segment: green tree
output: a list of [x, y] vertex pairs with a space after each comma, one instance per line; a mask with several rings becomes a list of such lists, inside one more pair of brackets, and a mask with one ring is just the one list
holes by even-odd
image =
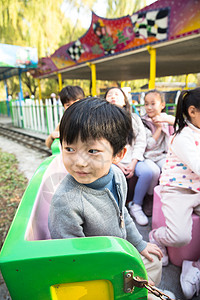
[[109, 18], [117, 18], [122, 17], [127, 15], [131, 15], [135, 12], [146, 6], [145, 5], [146, 1], [137, 0], [133, 1], [125, 0], [126, 1], [116, 0], [107, 0], [107, 8], [106, 17]]
[[[61, 8], [63, 0], [34, 0], [30, 1], [26, 0], [2, 0], [0, 3], [0, 9], [2, 17], [0, 20], [0, 43], [10, 44], [22, 46], [36, 47], [38, 52], [38, 58], [50, 55], [62, 45], [70, 42], [72, 38], [75, 40], [85, 32], [79, 27], [79, 25], [74, 28], [70, 19], [66, 18]], [[22, 80], [31, 94], [35, 93], [37, 86], [37, 81], [23, 73]], [[9, 79], [8, 82], [9, 88], [12, 93], [16, 91], [16, 79]]]

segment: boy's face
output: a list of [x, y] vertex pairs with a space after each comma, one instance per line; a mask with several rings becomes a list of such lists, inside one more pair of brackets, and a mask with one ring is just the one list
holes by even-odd
[[152, 118], [160, 114], [162, 110], [165, 106], [165, 103], [162, 102], [161, 99], [160, 95], [156, 93], [150, 93], [146, 95], [145, 100], [145, 108], [147, 115], [151, 118]]
[[68, 144], [63, 141], [62, 146], [62, 150], [63, 160], [65, 167], [69, 173], [73, 176], [76, 181], [83, 184], [87, 184], [91, 183], [100, 178], [108, 174], [110, 168], [112, 163], [117, 163], [124, 157], [120, 155], [122, 154], [118, 154], [113, 158], [113, 150], [110, 143], [105, 139], [94, 140], [92, 139], [86, 142], [82, 142], [80, 138], [75, 142]]
[[64, 104], [64, 109], [66, 110], [68, 108], [74, 103], [80, 99], [76, 99], [78, 100], [72, 100]]

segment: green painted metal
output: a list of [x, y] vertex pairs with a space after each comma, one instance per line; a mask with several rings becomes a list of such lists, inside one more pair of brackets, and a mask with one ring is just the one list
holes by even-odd
[[8, 113], [7, 102], [5, 101], [0, 101], [0, 115], [3, 115], [8, 116], [9, 114]]
[[54, 140], [51, 146], [52, 153], [53, 155], [61, 153], [60, 152], [60, 142], [59, 138], [58, 138]]
[[50, 286], [57, 284], [96, 280], [108, 280], [112, 283], [114, 291], [114, 299], [147, 299], [147, 293], [146, 289], [135, 288], [134, 293], [125, 293], [123, 289], [123, 272], [127, 270], [133, 270], [135, 276], [139, 276], [146, 279], [147, 275], [143, 263], [139, 254], [135, 248], [127, 241], [119, 238], [111, 237], [98, 237], [50, 240], [35, 240], [29, 241], [25, 239], [25, 235], [27, 227], [38, 191], [44, 174], [48, 166], [55, 157], [55, 154], [45, 160], [36, 171], [25, 192], [19, 207], [15, 216], [0, 254], [0, 268], [5, 281], [10, 293], [12, 300], [47, 300], [51, 299]]

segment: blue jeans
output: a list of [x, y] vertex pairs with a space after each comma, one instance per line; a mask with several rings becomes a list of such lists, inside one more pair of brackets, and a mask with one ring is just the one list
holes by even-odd
[[133, 201], [134, 203], [139, 205], [142, 206], [144, 197], [148, 190], [152, 180], [153, 174], [151, 168], [143, 161], [138, 161], [136, 165], [134, 175], [138, 177], [138, 178], [134, 191]]
[[154, 190], [155, 186], [159, 184], [159, 180], [162, 168], [163, 164], [164, 165], [166, 158], [164, 158], [160, 160], [156, 162], [155, 162], [149, 159], [145, 159], [145, 161], [144, 161], [148, 166], [151, 169], [152, 173], [152, 179], [151, 183], [147, 192], [148, 194], [153, 195]]

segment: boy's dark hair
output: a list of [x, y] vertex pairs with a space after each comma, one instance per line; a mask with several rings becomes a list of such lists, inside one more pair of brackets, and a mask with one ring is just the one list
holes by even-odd
[[67, 144], [71, 144], [78, 139], [79, 135], [83, 142], [84, 142], [91, 138], [95, 140], [103, 138], [109, 141], [113, 149], [113, 154], [114, 156], [122, 150], [127, 143], [129, 134], [132, 130], [132, 126], [131, 115], [123, 109], [111, 104], [105, 100], [98, 98], [94, 97], [90, 97], [81, 100], [74, 103], [65, 111], [60, 123], [60, 138], [61, 146], [63, 141], [67, 142]]
[[61, 90], [59, 94], [61, 102], [62, 102], [63, 107], [65, 105], [63, 104], [70, 103], [68, 102], [73, 101], [84, 98], [85, 96], [83, 89], [79, 86], [74, 86], [68, 85]]
[[175, 121], [174, 125], [174, 129], [175, 133], [180, 133], [183, 128], [187, 125], [185, 120], [185, 116], [189, 121], [191, 121], [190, 117], [188, 113], [188, 110], [190, 106], [194, 106], [197, 110], [200, 110], [200, 88], [195, 88], [197, 89], [190, 90], [186, 90], [182, 91], [178, 99], [178, 103], [177, 104]]
[[124, 108], [129, 112], [131, 112], [131, 107], [127, 97], [124, 91], [119, 87], [112, 87], [108, 88], [104, 95], [105, 100], [108, 93], [111, 89], [117, 89], [121, 91], [124, 96], [124, 100], [125, 102]]

